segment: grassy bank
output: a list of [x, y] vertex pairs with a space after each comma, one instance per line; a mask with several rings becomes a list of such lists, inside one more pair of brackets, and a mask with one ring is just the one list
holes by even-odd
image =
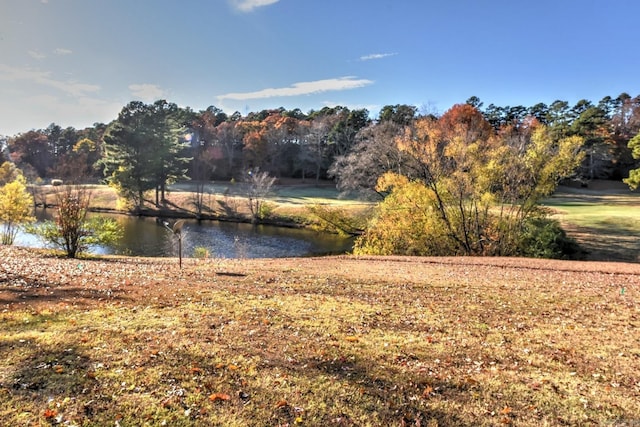
[[569, 234], [580, 242], [581, 246], [588, 251], [587, 259], [596, 260], [626, 261], [637, 262], [640, 258], [640, 195], [630, 191], [625, 186], [601, 184], [594, 189], [575, 189], [564, 187], [552, 197], [546, 200], [544, 204], [552, 209]]
[[[262, 222], [284, 225], [320, 228], [324, 225], [316, 216], [309, 212], [309, 206], [319, 205], [344, 211], [348, 216], [360, 216], [372, 208], [372, 203], [350, 198], [341, 197], [334, 184], [301, 183], [276, 185], [264, 200], [269, 214]], [[200, 212], [196, 207], [196, 188], [194, 183], [188, 182], [172, 185], [166, 195], [166, 205], [161, 208], [154, 207], [154, 192], [146, 193], [144, 206], [147, 214], [193, 218], [200, 216], [204, 218], [243, 221], [251, 221], [251, 214], [244, 184], [220, 183], [210, 183], [205, 186], [199, 201], [202, 206]], [[91, 193], [90, 209], [97, 211], [128, 213], [132, 208], [119, 201], [115, 190], [105, 185], [89, 185], [84, 187]], [[56, 195], [63, 187], [38, 186], [33, 191], [37, 202], [40, 206], [46, 203], [50, 207], [56, 204]]]
[[174, 259], [129, 259], [67, 260], [39, 255], [33, 251], [0, 247], [0, 299], [2, 326], [0, 347], [0, 417], [6, 425], [149, 426], [272, 426], [283, 425], [336, 426], [629, 425], [639, 422], [640, 407], [639, 346], [638, 342], [640, 266], [636, 265], [503, 259], [368, 258], [339, 257], [271, 260], [190, 260], [182, 271]]

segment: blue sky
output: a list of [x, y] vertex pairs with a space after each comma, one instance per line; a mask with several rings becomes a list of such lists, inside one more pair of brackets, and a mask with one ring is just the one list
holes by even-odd
[[79, 128], [114, 119], [122, 107], [132, 100], [153, 101], [160, 98], [201, 111], [212, 104], [230, 113], [281, 107], [308, 110], [335, 105], [369, 109], [374, 116], [383, 105], [410, 104], [430, 112], [442, 112], [475, 94], [487, 105], [529, 105], [561, 99], [572, 103], [583, 98], [597, 103], [602, 97], [627, 92], [633, 96], [640, 94], [640, 3], [635, 0], [537, 0], [221, 0], [0, 0], [0, 135], [10, 135], [55, 124]]

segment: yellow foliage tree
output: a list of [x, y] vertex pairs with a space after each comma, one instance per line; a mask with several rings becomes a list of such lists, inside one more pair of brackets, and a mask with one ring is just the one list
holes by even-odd
[[356, 244], [355, 253], [438, 255], [517, 255], [522, 233], [531, 219], [543, 216], [539, 208], [540, 200], [554, 191], [560, 179], [569, 176], [579, 166], [582, 158], [579, 152], [583, 139], [576, 136], [555, 141], [544, 126], [534, 123], [521, 131], [526, 137], [526, 144], [516, 144], [503, 134], [491, 132], [488, 124], [476, 110], [467, 105], [455, 107], [438, 119], [428, 117], [420, 119], [396, 141], [397, 148], [413, 160], [414, 170], [406, 177], [388, 173], [379, 178], [377, 191], [387, 191], [390, 195], [380, 204], [376, 217]]
[[2, 223], [2, 228], [0, 238], [2, 244], [7, 245], [11, 245], [15, 240], [20, 225], [34, 221], [33, 210], [34, 203], [32, 197], [27, 190], [25, 178], [20, 174], [14, 180], [0, 187], [0, 220]]
[[16, 167], [14, 163], [6, 161], [0, 165], [0, 185], [4, 185], [16, 179], [20, 175], [22, 175], [22, 171]]

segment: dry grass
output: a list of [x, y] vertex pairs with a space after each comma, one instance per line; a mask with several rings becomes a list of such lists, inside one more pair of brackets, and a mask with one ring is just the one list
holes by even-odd
[[639, 264], [567, 262], [521, 259], [441, 258], [364, 258], [346, 257], [240, 260], [190, 260], [181, 272], [175, 259], [137, 259], [117, 258], [65, 260], [21, 248], [0, 248], [0, 300], [3, 329], [0, 338], [0, 416], [5, 425], [71, 425], [272, 426], [283, 425], [335, 426], [623, 425], [640, 424]]

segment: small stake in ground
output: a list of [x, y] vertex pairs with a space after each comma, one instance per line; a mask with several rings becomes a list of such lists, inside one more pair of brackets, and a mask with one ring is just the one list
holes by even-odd
[[176, 236], [178, 240], [179, 252], [179, 262], [180, 270], [182, 267], [182, 229], [184, 224], [184, 220], [176, 221], [172, 227], [170, 227], [168, 222], [163, 222], [164, 226]]

